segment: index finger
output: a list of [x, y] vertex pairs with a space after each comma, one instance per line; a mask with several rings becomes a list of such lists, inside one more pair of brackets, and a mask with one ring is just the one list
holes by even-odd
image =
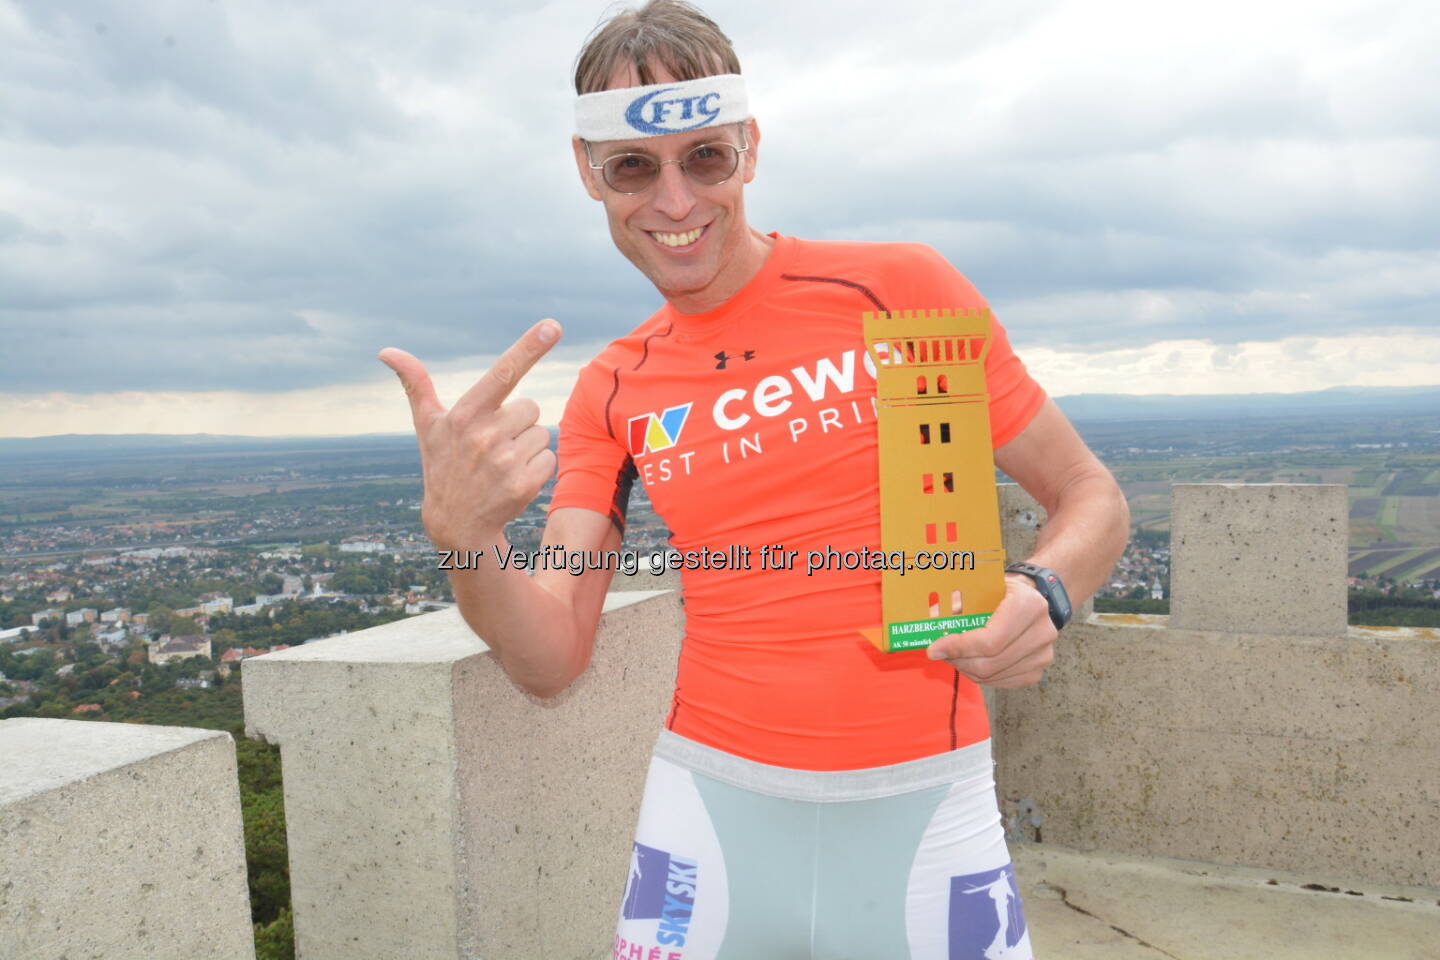
[[519, 381], [548, 350], [558, 341], [561, 331], [559, 324], [552, 319], [547, 318], [534, 325], [503, 353], [486, 373], [460, 397], [451, 412], [461, 417], [469, 416], [480, 409], [497, 409]]

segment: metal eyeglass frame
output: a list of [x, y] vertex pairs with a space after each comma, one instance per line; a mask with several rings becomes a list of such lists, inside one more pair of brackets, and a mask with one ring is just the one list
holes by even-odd
[[[691, 182], [703, 186], [715, 186], [726, 182], [733, 177], [739, 167], [740, 155], [748, 151], [749, 147], [746, 136], [745, 125], [740, 123], [741, 146], [737, 146], [726, 141], [710, 141], [696, 145], [687, 152], [686, 157], [705, 147], [723, 145], [736, 151], [736, 163], [731, 172], [723, 179], [707, 184], [697, 180], [686, 170], [683, 159], [660, 161], [650, 155], [641, 153], [623, 153], [608, 157], [603, 164], [594, 164], [590, 149], [590, 142], [582, 139], [585, 147], [587, 163], [592, 170], [600, 171], [600, 178], [609, 188], [622, 195], [633, 196], [646, 192], [657, 182], [663, 166], [672, 163], [680, 166], [682, 171]], [[613, 185], [604, 174], [605, 165], [611, 161], [630, 156], [640, 157], [656, 163], [656, 172], [649, 182], [640, 191], [621, 191]]]

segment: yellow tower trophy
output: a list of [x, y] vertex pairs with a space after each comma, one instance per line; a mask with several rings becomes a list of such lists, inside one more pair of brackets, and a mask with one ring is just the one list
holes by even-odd
[[883, 652], [924, 648], [943, 635], [982, 627], [1004, 597], [1004, 564], [984, 367], [989, 347], [991, 318], [989, 311], [930, 310], [863, 314], [866, 345], [876, 371], [882, 550], [888, 555], [903, 554], [905, 568], [882, 571], [882, 628], [860, 631]]

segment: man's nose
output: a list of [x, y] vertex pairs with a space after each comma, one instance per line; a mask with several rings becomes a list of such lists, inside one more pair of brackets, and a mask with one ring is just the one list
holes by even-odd
[[662, 165], [655, 184], [653, 202], [655, 209], [675, 221], [683, 221], [690, 213], [696, 204], [693, 185], [678, 162], [667, 162]]

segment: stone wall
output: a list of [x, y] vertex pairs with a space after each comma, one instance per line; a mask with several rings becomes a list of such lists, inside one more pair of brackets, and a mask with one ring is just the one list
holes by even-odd
[[234, 743], [228, 733], [195, 729], [21, 717], [0, 722], [0, 958], [19, 960], [112, 960], [143, 957], [147, 960], [254, 960]]
[[[1087, 604], [1060, 637], [1056, 662], [1037, 686], [988, 691], [1000, 803], [1012, 843], [1052, 842], [1085, 849], [1264, 867], [1395, 884], [1440, 887], [1440, 725], [1440, 630], [1347, 628], [1344, 621], [1345, 492], [1339, 487], [1291, 485], [1176, 487], [1172, 542], [1174, 617], [1093, 614]], [[683, 615], [674, 592], [637, 591], [608, 597], [590, 669], [559, 697], [544, 701], [520, 691], [453, 609], [254, 658], [244, 665], [247, 731], [281, 745], [299, 960], [417, 957], [599, 957], [612, 935], [649, 753], [669, 703]], [[9, 720], [0, 728], [0, 957], [252, 957], [232, 742], [224, 733], [78, 721]], [[1019, 489], [1006, 486], [1000, 500], [1008, 554], [1028, 556], [1045, 516]]]
[[[1092, 615], [1062, 631], [1055, 661], [1041, 686], [988, 692], [1001, 802], [1012, 840], [1050, 841], [1079, 848], [1316, 872], [1362, 880], [1440, 887], [1440, 724], [1440, 630], [1346, 627], [1346, 497], [1340, 485], [1176, 485], [1172, 489], [1172, 616]], [[1039, 510], [1012, 487], [1005, 502], [1018, 515]]]

